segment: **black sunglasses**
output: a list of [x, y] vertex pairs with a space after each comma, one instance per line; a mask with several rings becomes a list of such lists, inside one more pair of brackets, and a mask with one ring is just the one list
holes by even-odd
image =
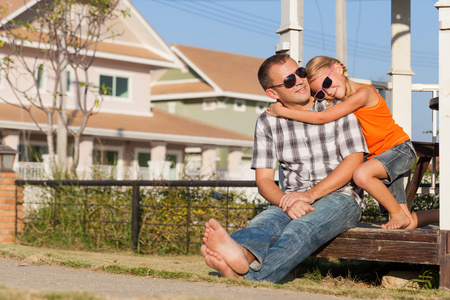
[[288, 75], [284, 80], [282, 84], [272, 86], [268, 87], [271, 88], [283, 86], [288, 89], [292, 88], [296, 83], [296, 79], [297, 80], [295, 75], [299, 76], [301, 78], [306, 78], [307, 74], [306, 73], [306, 69], [303, 67], [299, 67], [295, 72], [295, 73]]
[[329, 77], [334, 68], [334, 65], [333, 65], [328, 74], [324, 80], [322, 84], [322, 89], [317, 92], [314, 96], [315, 99], [321, 101], [325, 99], [326, 95], [324, 89], [327, 89], [331, 87], [332, 83], [332, 79]]

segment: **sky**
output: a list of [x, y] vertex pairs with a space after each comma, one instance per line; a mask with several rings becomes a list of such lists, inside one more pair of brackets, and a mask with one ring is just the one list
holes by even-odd
[[[281, 0], [130, 0], [133, 4], [167, 44], [180, 44], [264, 58], [275, 54], [275, 46], [279, 41], [279, 36], [276, 32], [280, 26], [281, 14]], [[391, 34], [391, 0], [346, 0], [347, 52], [347, 67], [350, 77], [389, 82]], [[434, 6], [438, 0], [411, 0], [411, 61], [412, 71], [416, 74], [412, 76], [412, 83], [438, 84], [438, 10]], [[303, 61], [305, 62], [317, 55], [325, 55], [335, 57], [335, 0], [304, 0], [304, 12]], [[417, 92], [413, 94], [412, 115], [412, 141], [431, 141], [432, 117], [431, 111], [428, 107], [428, 101], [432, 96], [431, 92]]]

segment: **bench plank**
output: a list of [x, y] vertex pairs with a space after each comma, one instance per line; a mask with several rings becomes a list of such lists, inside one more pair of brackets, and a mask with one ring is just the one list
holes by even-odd
[[439, 243], [441, 239], [438, 229], [393, 230], [381, 229], [380, 224], [366, 223], [360, 223], [358, 227], [348, 230], [320, 248], [313, 255], [319, 257], [379, 261], [423, 264], [440, 265], [440, 260], [439, 256], [440, 250]]

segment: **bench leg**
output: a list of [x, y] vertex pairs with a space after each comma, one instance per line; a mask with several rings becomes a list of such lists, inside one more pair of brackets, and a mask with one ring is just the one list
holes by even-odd
[[441, 230], [440, 233], [440, 288], [446, 289], [450, 289], [450, 231], [446, 230]]

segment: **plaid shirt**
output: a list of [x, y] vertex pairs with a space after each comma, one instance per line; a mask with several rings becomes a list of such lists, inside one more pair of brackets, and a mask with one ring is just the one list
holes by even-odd
[[[335, 121], [320, 125], [316, 125], [283, 118], [271, 116], [263, 112], [259, 117], [256, 124], [252, 162], [252, 169], [276, 169], [278, 161], [284, 174], [283, 184], [287, 193], [295, 191], [305, 191], [310, 189], [333, 171], [347, 155], [359, 152], [367, 153], [367, 147], [358, 121], [354, 115], [350, 114]], [[361, 203], [362, 190], [351, 181], [336, 191], [354, 197], [357, 202]], [[326, 108], [325, 101], [321, 102], [316, 101], [310, 110], [321, 111]], [[338, 101], [334, 100], [333, 105]]]

